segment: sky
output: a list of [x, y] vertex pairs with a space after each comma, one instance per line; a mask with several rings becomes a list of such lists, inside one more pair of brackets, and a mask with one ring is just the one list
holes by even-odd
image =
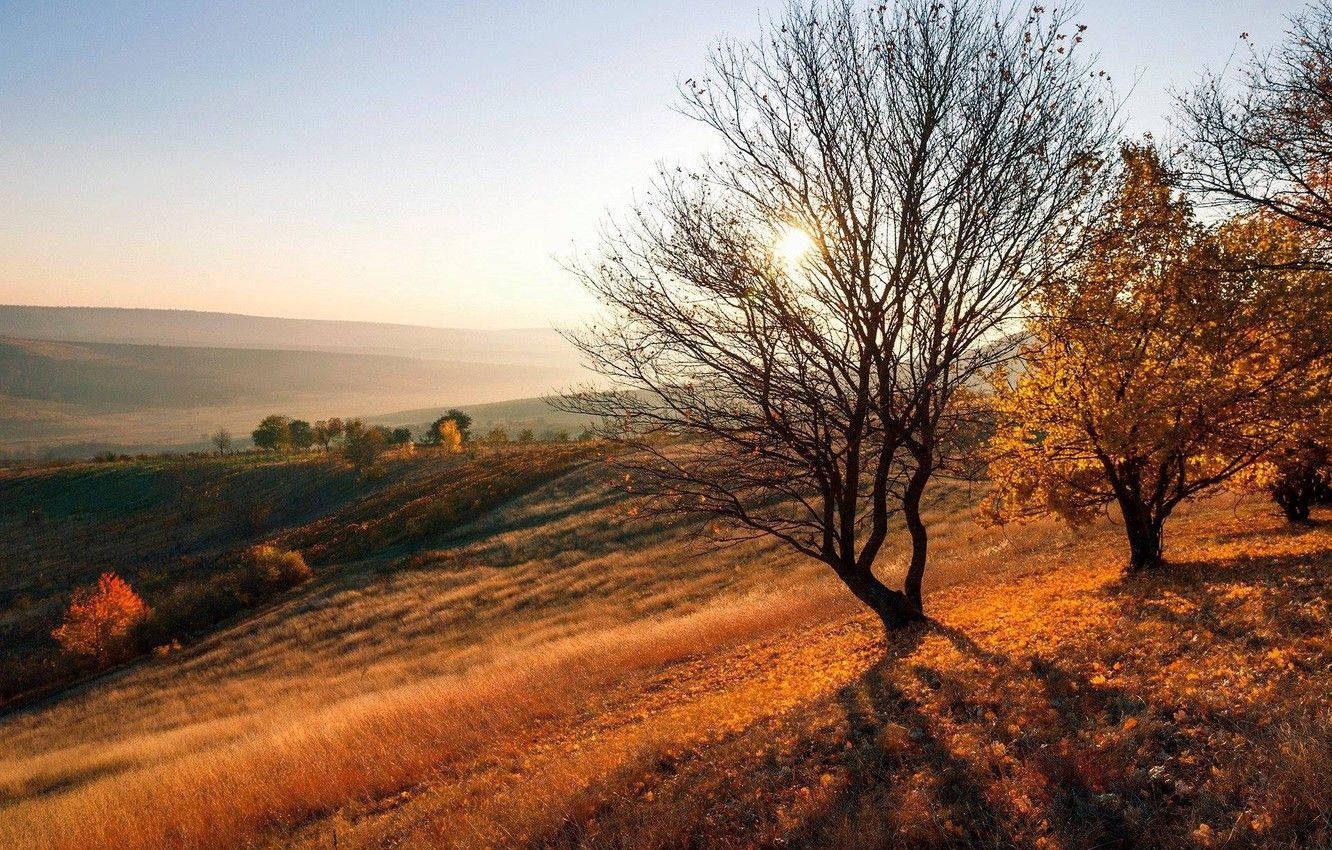
[[[171, 308], [478, 328], [566, 326], [589, 314], [594, 305], [558, 263], [577, 246], [590, 247], [605, 211], [621, 208], [650, 181], [656, 162], [692, 161], [710, 142], [703, 129], [672, 110], [675, 83], [701, 70], [708, 47], [722, 36], [748, 37], [781, 2], [762, 0], [375, 2], [0, 1], [0, 303]], [[1205, 67], [1218, 67], [1239, 54], [1241, 31], [1261, 46], [1274, 45], [1300, 0], [1085, 0], [1079, 17], [1122, 97], [1128, 132], [1165, 132], [1170, 90], [1187, 87]]]

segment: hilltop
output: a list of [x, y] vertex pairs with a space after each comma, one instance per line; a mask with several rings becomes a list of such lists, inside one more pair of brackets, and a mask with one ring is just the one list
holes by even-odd
[[556, 367], [576, 366], [577, 358], [571, 347], [551, 328], [525, 328], [492, 330], [436, 327], [374, 322], [298, 319], [188, 310], [0, 305], [0, 336], [87, 343], [111, 343], [181, 347], [295, 350], [376, 354], [494, 364], [522, 365], [537, 362]]
[[[19, 847], [218, 845], [337, 846], [1035, 846], [1316, 846], [1328, 836], [1332, 664], [1329, 526], [1290, 532], [1258, 501], [1217, 499], [1191, 507], [1173, 528], [1175, 573], [1123, 580], [1120, 531], [1107, 522], [1075, 535], [1045, 522], [999, 532], [974, 525], [968, 487], [950, 484], [932, 494], [935, 565], [928, 604], [937, 624], [884, 646], [876, 626], [821, 568], [758, 542], [717, 552], [698, 545], [693, 527], [633, 516], [593, 445], [506, 448], [479, 458], [419, 456], [391, 463], [383, 482], [358, 483], [324, 461], [227, 460], [191, 473], [218, 479], [229, 500], [267, 480], [282, 506], [266, 523], [223, 549], [262, 539], [306, 552], [315, 580], [194, 632], [183, 648], [144, 659], [0, 719], [0, 842]], [[107, 537], [93, 483], [182, 474], [180, 468], [128, 463], [112, 471], [80, 466], [6, 481], [9, 493], [77, 492], [43, 542]], [[158, 588], [129, 572], [154, 605], [228, 563], [221, 557], [169, 575]], [[143, 562], [173, 563], [169, 534], [155, 551], [130, 522], [122, 552], [161, 552]], [[147, 500], [120, 507], [129, 517], [171, 512]], [[315, 502], [291, 495], [318, 471]], [[890, 550], [880, 570], [900, 570], [902, 550]]]

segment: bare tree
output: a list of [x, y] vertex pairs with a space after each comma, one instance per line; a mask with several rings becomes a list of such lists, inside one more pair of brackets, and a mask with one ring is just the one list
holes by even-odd
[[229, 431], [224, 428], [220, 428], [209, 436], [209, 440], [216, 449], [219, 455], [224, 455], [228, 453], [233, 443], [233, 439]]
[[1233, 79], [1225, 72], [1208, 75], [1196, 88], [1178, 98], [1182, 154], [1177, 165], [1183, 185], [1220, 201], [1250, 209], [1268, 209], [1322, 232], [1332, 232], [1332, 0], [1318, 0], [1292, 22], [1284, 43], [1276, 51], [1262, 55], [1254, 49]]
[[[708, 74], [681, 85], [682, 110], [714, 131], [722, 150], [697, 169], [663, 168], [649, 194], [626, 217], [607, 223], [599, 255], [570, 265], [603, 305], [605, 317], [572, 338], [614, 390], [569, 393], [560, 407], [605, 418], [604, 437], [624, 445], [625, 480], [650, 511], [690, 512], [707, 520], [719, 544], [768, 535], [825, 564], [892, 630], [920, 619], [928, 534], [919, 509], [926, 486], [970, 423], [966, 396], [975, 376], [1008, 355], [1007, 325], [1028, 290], [1065, 262], [1115, 136], [1104, 78], [1081, 55], [1082, 30], [1066, 10], [1021, 12], [980, 0], [911, 0], [868, 6], [844, 1], [791, 6], [752, 43], [722, 43], [710, 56]], [[913, 556], [901, 591], [886, 586], [873, 567], [900, 511], [911, 534]]]

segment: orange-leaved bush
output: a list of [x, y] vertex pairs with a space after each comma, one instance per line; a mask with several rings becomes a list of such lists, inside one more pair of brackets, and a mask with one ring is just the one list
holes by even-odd
[[436, 426], [435, 433], [438, 443], [445, 452], [454, 453], [461, 451], [462, 435], [455, 420], [447, 419], [442, 421]]
[[99, 665], [104, 665], [125, 653], [129, 647], [131, 631], [151, 614], [151, 610], [127, 582], [111, 571], [100, 575], [96, 586], [77, 588], [61, 625], [52, 632], [52, 636], [66, 652], [94, 658]]

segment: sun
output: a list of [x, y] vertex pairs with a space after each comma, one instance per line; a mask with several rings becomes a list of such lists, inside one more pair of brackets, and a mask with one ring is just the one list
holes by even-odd
[[773, 246], [773, 253], [775, 257], [789, 266], [797, 264], [810, 250], [813, 246], [813, 241], [807, 233], [800, 229], [790, 225], [783, 225], [779, 230]]

